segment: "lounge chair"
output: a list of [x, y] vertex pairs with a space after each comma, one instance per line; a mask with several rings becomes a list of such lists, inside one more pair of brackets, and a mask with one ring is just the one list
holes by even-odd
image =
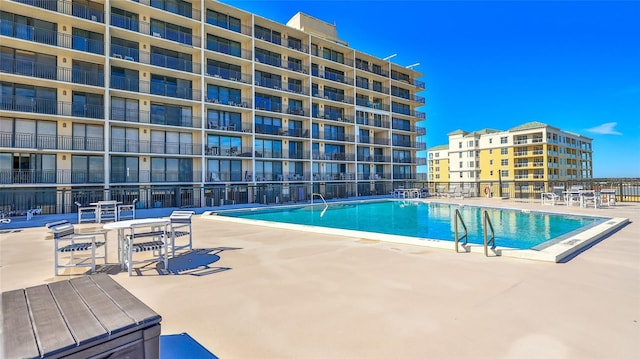
[[448, 198], [455, 197], [457, 193], [459, 193], [457, 186], [453, 185], [454, 186], [450, 186], [448, 192], [446, 193], [446, 197]]
[[601, 189], [600, 192], [601, 204], [606, 203], [608, 207], [609, 206], [615, 206], [616, 204], [616, 191], [613, 187], [609, 189]]
[[580, 194], [580, 203], [581, 207], [588, 207], [592, 205], [594, 208], [598, 208], [599, 203], [601, 206], [601, 200], [599, 195], [594, 192], [596, 191], [589, 190], [587, 191], [582, 191]]
[[544, 205], [555, 205], [562, 199], [556, 193], [550, 192], [545, 192], [541, 193], [541, 203]]
[[436, 191], [436, 195], [438, 198], [445, 197], [446, 193], [445, 192], [445, 187], [443, 186], [438, 186]]

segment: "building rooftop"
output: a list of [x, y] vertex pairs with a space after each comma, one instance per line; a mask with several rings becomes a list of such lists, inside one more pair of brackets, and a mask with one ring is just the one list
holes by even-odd
[[428, 151], [432, 151], [445, 150], [449, 149], [449, 145], [447, 144], [443, 145], [434, 146], [428, 149]]

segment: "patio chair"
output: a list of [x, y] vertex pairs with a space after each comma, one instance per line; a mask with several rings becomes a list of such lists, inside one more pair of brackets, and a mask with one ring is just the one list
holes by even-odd
[[542, 193], [541, 194], [541, 201], [542, 205], [555, 205], [560, 201], [560, 197], [555, 193], [551, 192], [544, 192]]
[[[172, 256], [175, 256], [175, 251], [178, 250], [188, 248], [190, 251], [192, 248], [192, 223], [191, 219], [195, 212], [193, 211], [173, 211], [169, 218], [170, 218], [171, 224], [170, 223], [171, 246]], [[180, 237], [184, 237], [188, 235], [188, 243], [179, 245], [176, 245], [176, 239]]]
[[76, 200], [75, 204], [78, 209], [78, 224], [86, 222], [89, 223], [97, 223], [98, 219], [97, 206], [85, 206]]
[[446, 193], [446, 197], [450, 198], [453, 197], [455, 198], [456, 194], [459, 193], [457, 186], [453, 185], [454, 186], [450, 186], [448, 192]]
[[135, 219], [136, 206], [138, 201], [138, 199], [134, 199], [131, 204], [123, 204], [117, 205], [117, 216], [118, 220]]
[[[107, 260], [107, 249], [106, 232], [90, 233], [75, 233], [74, 225], [65, 220], [55, 222], [47, 223], [46, 227], [50, 229], [53, 233], [54, 247], [54, 272], [55, 276], [59, 275], [59, 268], [82, 267], [87, 267], [91, 268], [91, 272], [95, 273], [96, 259], [98, 258], [102, 259], [105, 265]], [[82, 256], [79, 259], [76, 255], [77, 252], [90, 252], [90, 257]], [[61, 258], [66, 255], [68, 260], [67, 264], [61, 264]], [[97, 250], [103, 246], [103, 252], [102, 256], [98, 256]], [[103, 235], [105, 241], [96, 241], [96, 237]]]
[[581, 207], [589, 207], [591, 204], [594, 208], [598, 208], [598, 205], [601, 204], [601, 200], [599, 195], [594, 192], [596, 191], [589, 190], [587, 191], [582, 191], [580, 194], [580, 203]]
[[615, 188], [604, 189], [604, 188], [600, 190], [600, 192], [601, 204], [606, 202], [607, 206], [615, 206], [616, 204], [616, 192]]
[[[128, 271], [130, 277], [134, 266], [132, 265], [159, 261], [164, 263], [164, 268], [168, 270], [168, 260], [167, 256], [168, 250], [168, 237], [169, 233], [168, 228], [168, 224], [164, 223], [145, 223], [131, 225], [129, 234], [125, 235], [125, 238], [123, 251], [125, 255], [124, 264]], [[134, 255], [142, 252], [151, 252], [151, 256], [146, 255], [141, 259], [134, 259]]]
[[445, 187], [443, 186], [438, 186], [436, 191], [436, 195], [438, 198], [445, 197]]

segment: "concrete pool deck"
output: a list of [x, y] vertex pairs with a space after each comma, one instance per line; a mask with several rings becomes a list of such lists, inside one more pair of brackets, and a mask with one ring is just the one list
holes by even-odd
[[[640, 204], [620, 203], [616, 206], [597, 209], [542, 205], [505, 200], [475, 198], [448, 202], [628, 218], [630, 223], [565, 263], [557, 264], [506, 257], [489, 257], [476, 253], [456, 253], [450, 250], [226, 222], [194, 217], [194, 252], [177, 257], [170, 268], [182, 270], [179, 275], [161, 275], [153, 265], [130, 278], [116, 266], [103, 267], [121, 284], [162, 316], [162, 334], [187, 333], [220, 358], [387, 358], [640, 358]], [[0, 231], [0, 290], [5, 291], [66, 279], [70, 276], [53, 277], [53, 258], [51, 236], [44, 227]], [[115, 232], [109, 234], [111, 258], [115, 258]], [[96, 226], [84, 223], [83, 228]]]

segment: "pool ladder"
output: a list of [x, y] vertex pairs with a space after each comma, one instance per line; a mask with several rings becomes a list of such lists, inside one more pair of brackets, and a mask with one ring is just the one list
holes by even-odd
[[311, 201], [313, 205], [313, 200], [314, 196], [318, 196], [323, 202], [325, 207], [324, 208], [320, 215], [320, 217], [323, 217], [328, 207], [328, 205], [325, 199], [322, 194], [318, 193], [312, 193], [311, 196]]
[[[468, 242], [468, 233], [466, 225], [459, 210], [456, 208], [454, 219], [454, 238], [455, 248], [456, 252], [459, 252], [459, 243], [462, 239], [463, 243], [462, 246], [466, 246]], [[483, 228], [484, 248], [484, 252], [485, 256], [489, 256], [488, 254], [489, 244], [492, 250], [496, 249], [495, 240], [495, 232], [487, 211], [485, 210], [483, 214]], [[458, 219], [460, 222], [465, 232], [463, 236], [459, 236], [458, 225]], [[489, 237], [488, 228], [491, 232], [491, 236]]]

